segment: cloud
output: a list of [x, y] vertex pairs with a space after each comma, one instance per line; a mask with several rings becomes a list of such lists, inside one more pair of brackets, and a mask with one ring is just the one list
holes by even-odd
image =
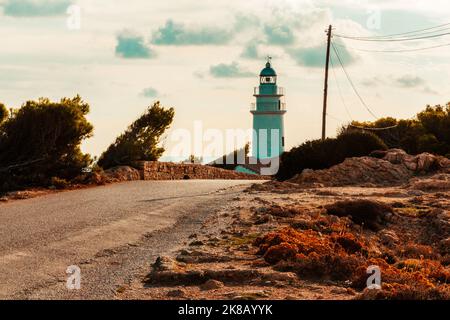
[[412, 88], [421, 86], [425, 84], [425, 80], [417, 76], [407, 75], [402, 76], [402, 77], [395, 79], [395, 83], [399, 86], [405, 88]]
[[72, 4], [73, 0], [6, 0], [3, 4], [3, 9], [4, 15], [8, 16], [19, 17], [29, 17], [52, 16], [65, 15], [68, 7]]
[[265, 25], [264, 30], [267, 40], [267, 44], [276, 45], [289, 45], [293, 43], [294, 41], [294, 35], [292, 31], [288, 26], [284, 25]]
[[189, 29], [182, 24], [178, 24], [169, 19], [165, 25], [153, 33], [152, 38], [152, 43], [156, 45], [175, 45], [179, 46], [188, 45], [219, 45], [226, 44], [232, 39], [232, 34], [226, 30], [210, 27], [203, 27], [195, 29]]
[[245, 46], [242, 53], [241, 52], [241, 57], [247, 59], [260, 59], [260, 55], [258, 49], [258, 42], [256, 41], [251, 41]]
[[420, 89], [420, 91], [427, 94], [431, 94], [435, 95], [439, 93], [433, 89], [429, 86], [427, 85], [426, 80], [418, 76], [409, 75], [405, 75], [400, 77], [393, 80], [393, 84], [402, 88], [415, 88]]
[[146, 45], [142, 36], [136, 35], [126, 31], [117, 36], [117, 44], [115, 50], [116, 55], [123, 58], [130, 59], [146, 59], [155, 57], [155, 53]]
[[433, 89], [428, 86], [425, 86], [422, 90], [423, 93], [437, 95], [440, 93], [438, 92], [437, 91]]
[[235, 62], [230, 63], [232, 64], [220, 64], [213, 66], [210, 67], [210, 73], [213, 77], [218, 78], [238, 78], [251, 77], [255, 76], [254, 74], [245, 70], [242, 70], [240, 66]]
[[[289, 48], [285, 50], [298, 64], [303, 66], [317, 68], [321, 68], [325, 66], [326, 50], [325, 44], [320, 46], [305, 48]], [[350, 53], [345, 47], [339, 48], [339, 53], [341, 60], [344, 65], [349, 65], [355, 62], [358, 59]], [[335, 63], [335, 67], [339, 63], [337, 58], [333, 54], [332, 58]]]
[[407, 89], [411, 89], [413, 88], [420, 89], [420, 91], [427, 94], [431, 94], [435, 95], [439, 93], [426, 84], [426, 80], [418, 76], [409, 75], [405, 75], [398, 77], [392, 75], [383, 78], [379, 76], [377, 76], [363, 80], [362, 83], [364, 86], [371, 87], [375, 87], [381, 85], [391, 86], [390, 87], [394, 86]]
[[147, 87], [149, 88], [145, 88], [142, 92], [141, 95], [145, 97], [150, 98], [158, 96], [158, 91], [155, 89], [151, 87]]
[[250, 28], [253, 29], [260, 26], [260, 21], [259, 17], [255, 16], [256, 15], [250, 14], [236, 13], [235, 18], [234, 29], [236, 32], [240, 32], [246, 30]]
[[377, 76], [374, 77], [370, 78], [369, 78], [362, 81], [361, 84], [367, 87], [375, 87], [379, 85], [384, 84], [385, 82], [384, 80]]

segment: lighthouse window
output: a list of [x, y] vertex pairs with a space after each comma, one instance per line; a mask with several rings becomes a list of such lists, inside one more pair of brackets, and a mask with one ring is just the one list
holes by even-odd
[[282, 137], [282, 147], [286, 146], [285, 145], [285, 139], [286, 138]]
[[263, 84], [272, 84], [276, 83], [276, 77], [268, 76], [264, 76], [260, 78], [260, 82]]

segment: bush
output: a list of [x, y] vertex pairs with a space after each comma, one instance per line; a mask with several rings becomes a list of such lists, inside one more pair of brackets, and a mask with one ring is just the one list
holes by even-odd
[[366, 156], [375, 150], [386, 150], [387, 147], [380, 138], [370, 133], [353, 131], [341, 134], [335, 139], [315, 140], [306, 142], [299, 146], [285, 153], [281, 156], [280, 167], [277, 175], [277, 179], [282, 180], [286, 180], [301, 172], [305, 169], [324, 169], [340, 163], [349, 157], [355, 157]]
[[130, 125], [128, 129], [115, 140], [101, 156], [97, 164], [104, 169], [108, 169], [115, 166], [128, 165], [133, 165], [135, 161], [155, 161], [163, 154], [164, 148], [158, 147], [160, 137], [171, 124], [174, 116], [174, 108], [166, 109], [160, 106], [159, 101], [150, 106], [143, 115]]
[[64, 98], [57, 102], [52, 102], [48, 99], [42, 97], [37, 101], [28, 101], [19, 109], [13, 112], [10, 118], [4, 121], [0, 126], [0, 173], [0, 191], [6, 191], [23, 188], [29, 186], [46, 186], [50, 184], [53, 177], [69, 180], [81, 173], [82, 169], [88, 166], [92, 161], [89, 155], [81, 152], [80, 145], [83, 140], [91, 136], [93, 128], [91, 124], [86, 120], [85, 116], [89, 111], [89, 105], [77, 96], [73, 98]]
[[51, 180], [51, 185], [57, 189], [63, 189], [67, 188], [70, 184], [64, 179], [56, 177], [52, 177]]
[[8, 110], [7, 109], [4, 104], [0, 103], [0, 124], [5, 120], [8, 118], [9, 114]]
[[[383, 140], [386, 145], [390, 148], [399, 148], [404, 150], [410, 154], [418, 154], [424, 152], [429, 152], [449, 157], [450, 153], [450, 102], [445, 106], [438, 105], [434, 106], [427, 106], [425, 110], [417, 114], [415, 119], [402, 120], [398, 120], [394, 118], [382, 118], [374, 122], [358, 122], [354, 121], [349, 125], [344, 127], [340, 132], [349, 132], [362, 131], [358, 128], [367, 128]], [[386, 128], [391, 127], [390, 129], [374, 131], [373, 128]]]
[[353, 222], [366, 227], [375, 231], [379, 230], [386, 221], [389, 214], [393, 214], [393, 210], [391, 206], [383, 203], [364, 199], [357, 200], [349, 200], [339, 201], [326, 206], [327, 214], [341, 217], [350, 216]]

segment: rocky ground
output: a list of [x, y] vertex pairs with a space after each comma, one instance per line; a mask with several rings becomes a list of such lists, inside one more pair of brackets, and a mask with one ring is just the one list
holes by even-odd
[[[211, 214], [199, 233], [191, 235], [189, 241], [174, 256], [161, 256], [154, 262], [153, 267], [132, 282], [120, 288], [115, 296], [119, 299], [450, 299], [450, 179], [448, 159], [425, 154], [414, 157], [405, 154], [398, 149], [372, 157], [348, 159], [342, 164], [327, 170], [306, 171], [289, 182], [270, 182], [253, 186], [236, 198], [222, 211]], [[367, 267], [376, 264], [381, 270], [382, 290], [370, 290], [366, 289]]]

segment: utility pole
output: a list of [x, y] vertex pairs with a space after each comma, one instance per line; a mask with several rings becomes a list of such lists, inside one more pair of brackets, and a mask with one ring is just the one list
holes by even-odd
[[323, 106], [322, 127], [322, 140], [325, 140], [326, 136], [326, 125], [327, 107], [328, 85], [328, 75], [329, 71], [330, 53], [331, 39], [332, 31], [332, 25], [329, 25], [329, 27], [327, 31], [327, 43], [326, 62], [325, 71], [324, 92]]

